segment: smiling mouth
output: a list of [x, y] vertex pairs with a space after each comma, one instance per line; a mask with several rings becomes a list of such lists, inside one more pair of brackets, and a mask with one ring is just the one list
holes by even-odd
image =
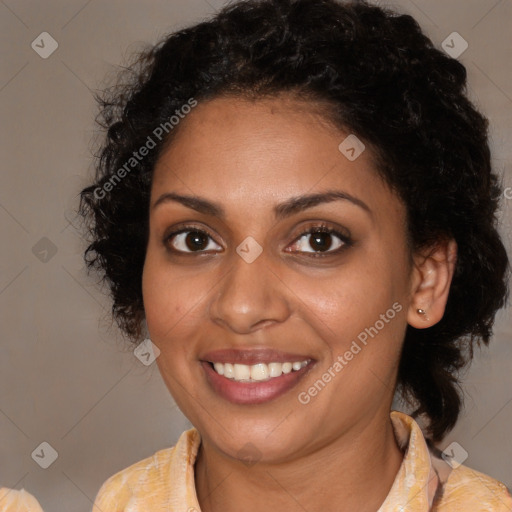
[[272, 379], [281, 377], [283, 374], [287, 374], [298, 371], [308, 365], [311, 359], [291, 362], [282, 362], [258, 363], [253, 365], [249, 365], [234, 363], [208, 362], [217, 374], [225, 377], [231, 380], [239, 382], [264, 382]]

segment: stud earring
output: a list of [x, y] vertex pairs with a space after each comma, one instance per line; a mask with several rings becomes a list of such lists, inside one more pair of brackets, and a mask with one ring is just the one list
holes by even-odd
[[423, 315], [427, 314], [425, 313], [427, 312], [423, 309], [417, 309], [418, 314]]

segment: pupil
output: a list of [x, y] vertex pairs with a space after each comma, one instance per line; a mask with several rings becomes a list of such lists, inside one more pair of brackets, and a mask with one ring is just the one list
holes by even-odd
[[[318, 233], [312, 234], [312, 240], [310, 243], [313, 249], [323, 251], [328, 249], [330, 245], [330, 233], [316, 232]], [[328, 241], [326, 238], [329, 237]]]
[[198, 232], [190, 232], [185, 239], [187, 246], [190, 250], [198, 250], [203, 249], [206, 244], [205, 236]]

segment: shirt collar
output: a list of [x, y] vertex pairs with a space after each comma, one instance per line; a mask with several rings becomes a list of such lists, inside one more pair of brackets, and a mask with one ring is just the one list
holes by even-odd
[[435, 496], [440, 483], [438, 473], [432, 465], [430, 453], [422, 431], [412, 417], [397, 411], [391, 411], [391, 419], [396, 439], [399, 446], [404, 453], [404, 458], [388, 495], [377, 512], [392, 512], [410, 510], [421, 512], [426, 512], [430, 510]]
[[[432, 464], [429, 450], [423, 434], [419, 426], [412, 417], [397, 411], [391, 411], [391, 418], [396, 440], [404, 455], [403, 460], [389, 493], [377, 512], [399, 512], [410, 510], [417, 512], [426, 512], [430, 510], [439, 485], [439, 479], [438, 474]], [[195, 486], [194, 466], [201, 440], [199, 432], [195, 428], [191, 428], [183, 433], [176, 445], [176, 463], [171, 466], [171, 477], [177, 493], [171, 500], [176, 503], [186, 503], [189, 510], [200, 512]]]

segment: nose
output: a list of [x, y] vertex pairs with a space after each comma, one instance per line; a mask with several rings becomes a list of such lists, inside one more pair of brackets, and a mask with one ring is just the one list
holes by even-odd
[[290, 290], [278, 275], [277, 269], [271, 266], [264, 251], [258, 258], [250, 263], [246, 261], [235, 252], [231, 255], [230, 268], [221, 283], [217, 292], [212, 299], [210, 306], [210, 316], [214, 322], [239, 334], [249, 333], [272, 324], [284, 322], [290, 315]]

